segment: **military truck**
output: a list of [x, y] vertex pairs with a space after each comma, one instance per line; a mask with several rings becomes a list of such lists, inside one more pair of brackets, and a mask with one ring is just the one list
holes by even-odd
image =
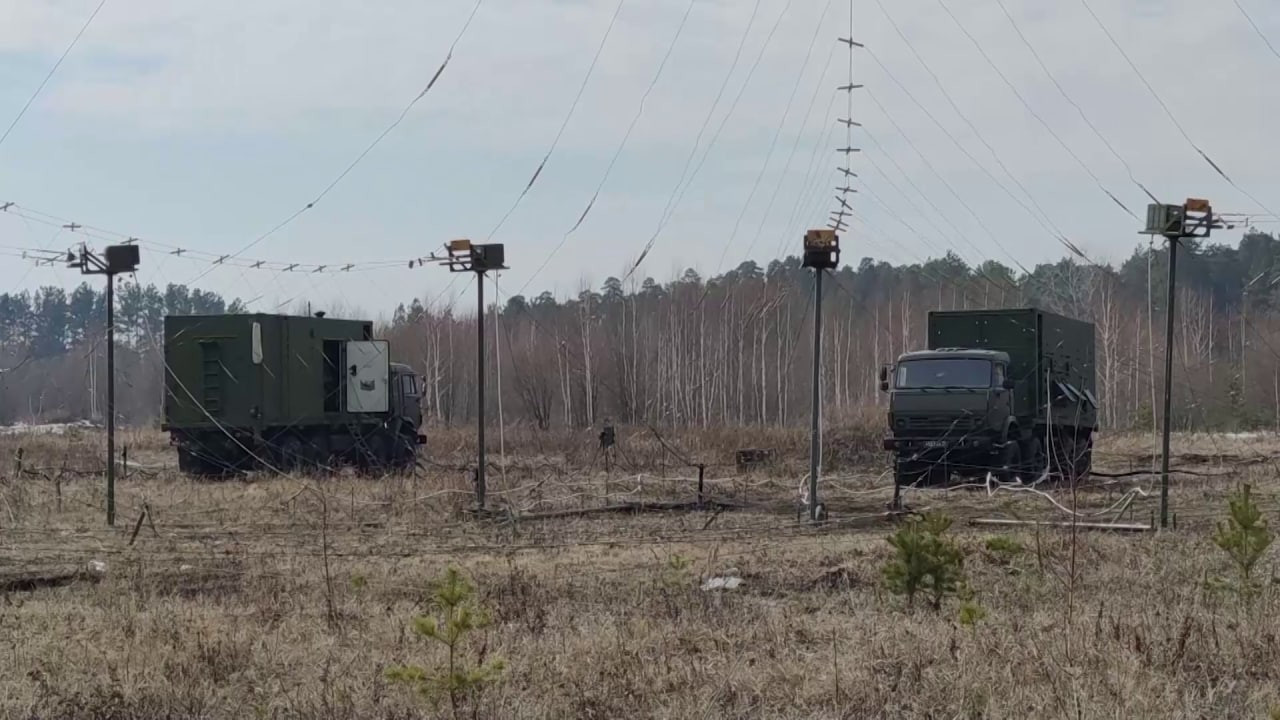
[[177, 451], [180, 470], [197, 475], [218, 475], [254, 469], [319, 470], [349, 465], [375, 472], [412, 467], [425, 438], [421, 433], [420, 380], [409, 366], [391, 362], [388, 341], [373, 339], [372, 322], [327, 318], [320, 311], [311, 317], [264, 314], [168, 316], [164, 319], [165, 392], [163, 425]]
[[1076, 479], [1087, 476], [1091, 466], [1093, 435], [1097, 426], [1094, 325], [1033, 308], [961, 311], [936, 311], [928, 314], [928, 349], [902, 354], [893, 365], [881, 367], [880, 385], [889, 395], [888, 431], [883, 447], [894, 453], [895, 481], [902, 484], [946, 482], [951, 476], [984, 477], [989, 473], [1006, 482], [1020, 477], [1031, 483], [1047, 470], [1061, 478]]

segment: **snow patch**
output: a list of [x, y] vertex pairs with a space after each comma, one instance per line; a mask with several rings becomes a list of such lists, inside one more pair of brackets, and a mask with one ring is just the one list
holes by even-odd
[[7, 426], [0, 426], [0, 436], [35, 435], [63, 435], [70, 431], [95, 429], [100, 427], [88, 419], [66, 423], [34, 424], [19, 423]]

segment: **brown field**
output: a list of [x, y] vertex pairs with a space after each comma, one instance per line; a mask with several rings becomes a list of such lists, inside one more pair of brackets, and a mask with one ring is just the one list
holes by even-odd
[[[1280, 709], [1280, 600], [1270, 587], [1249, 607], [1205, 585], [1231, 568], [1209, 537], [1234, 486], [1249, 481], [1269, 517], [1280, 511], [1275, 437], [1191, 436], [1175, 438], [1175, 531], [1127, 534], [1046, 528], [1002, 530], [969, 525], [974, 518], [1068, 519], [1072, 493], [963, 489], [908, 492], [911, 508], [942, 510], [954, 517], [970, 586], [986, 616], [971, 626], [959, 622], [959, 602], [910, 610], [880, 582], [893, 523], [883, 516], [891, 485], [872, 434], [853, 428], [830, 432], [831, 464], [823, 489], [831, 520], [818, 528], [797, 520], [805, 441], [803, 432], [723, 431], [668, 436], [665, 446], [644, 429], [621, 433], [622, 455], [606, 471], [589, 434], [508, 433], [505, 472], [494, 443], [490, 517], [470, 515], [465, 431], [433, 432], [431, 462], [413, 477], [253, 477], [242, 481], [194, 482], [177, 474], [162, 435], [128, 432], [129, 468], [119, 484], [117, 525], [105, 526], [100, 434], [0, 436], [0, 716], [16, 718], [453, 717], [448, 704], [433, 708], [383, 678], [386, 667], [407, 662], [436, 666], [444, 656], [411, 632], [412, 617], [427, 610], [431, 582], [451, 563], [471, 577], [494, 623], [473, 637], [465, 652], [507, 661], [501, 681], [460, 708], [462, 718], [1184, 718], [1271, 717]], [[1158, 482], [1142, 475], [1093, 481], [1074, 500], [1083, 520], [1149, 523], [1157, 506]], [[627, 502], [695, 500], [693, 461], [706, 463], [706, 496], [734, 506], [722, 511], [586, 512]], [[1151, 467], [1150, 437], [1122, 437], [1099, 446], [1096, 467], [1117, 474]], [[732, 449], [776, 446], [788, 460], [769, 470], [737, 477]], [[735, 590], [703, 591], [703, 578], [732, 571], [744, 580]], [[1014, 538], [1024, 551], [1007, 558], [985, 549], [987, 537]]]

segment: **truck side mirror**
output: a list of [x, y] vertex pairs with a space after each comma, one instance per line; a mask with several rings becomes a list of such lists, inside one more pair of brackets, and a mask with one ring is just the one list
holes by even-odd
[[888, 365], [882, 365], [879, 370], [879, 379], [881, 383], [886, 383], [888, 379]]
[[1011, 390], [1015, 389], [1016, 385], [1015, 381], [1011, 378], [1006, 377], [1003, 381], [1002, 386], [1005, 390]]

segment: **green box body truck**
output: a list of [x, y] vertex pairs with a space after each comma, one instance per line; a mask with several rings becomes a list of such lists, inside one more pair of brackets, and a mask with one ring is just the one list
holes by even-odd
[[881, 389], [889, 393], [889, 428], [883, 445], [894, 454], [896, 481], [902, 484], [943, 482], [953, 475], [981, 477], [990, 472], [1003, 481], [1020, 478], [1031, 481], [1049, 472], [1074, 480], [1086, 476], [1091, 466], [1093, 435], [1097, 426], [1094, 329], [1093, 324], [1033, 309], [934, 311], [928, 315], [928, 350], [905, 353], [881, 371]]
[[267, 467], [284, 470], [324, 469], [347, 465], [375, 471], [412, 467], [424, 438], [421, 434], [420, 381], [410, 367], [391, 362], [388, 342], [374, 339], [371, 322], [326, 318], [319, 312], [315, 317], [262, 314], [169, 316], [164, 319], [165, 396], [163, 428], [177, 449], [180, 469], [193, 474], [219, 474]]

